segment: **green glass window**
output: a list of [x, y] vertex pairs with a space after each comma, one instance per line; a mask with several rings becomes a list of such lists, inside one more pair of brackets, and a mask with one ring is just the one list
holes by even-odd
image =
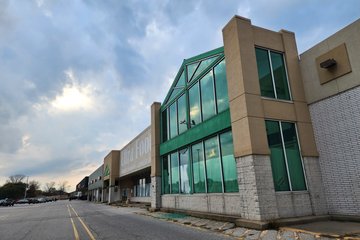
[[191, 167], [189, 163], [189, 155], [188, 148], [186, 148], [179, 151], [180, 155], [180, 193], [191, 193], [191, 181]]
[[166, 155], [163, 159], [163, 170], [162, 174], [163, 184], [163, 193], [165, 194], [169, 194], [170, 192], [170, 183], [171, 185], [170, 176], [170, 172], [169, 165], [170, 167], [169, 161], [169, 157], [167, 156]]
[[170, 138], [172, 138], [178, 135], [178, 131], [177, 126], [178, 128], [177, 113], [177, 109], [176, 102], [175, 102], [170, 106], [169, 111], [169, 122], [170, 134]]
[[213, 137], [213, 138], [206, 140], [204, 144], [205, 146], [206, 171], [207, 175], [207, 180], [208, 192], [211, 193], [222, 192], [222, 180], [221, 171], [220, 156], [219, 152], [218, 139], [217, 137]]
[[296, 131], [294, 123], [282, 122], [281, 124], [282, 128], [285, 147], [285, 151], [286, 153], [288, 166], [292, 189], [293, 191], [306, 190], [306, 186], [301, 157], [299, 148], [298, 143]]
[[163, 142], [167, 141], [168, 137], [168, 122], [167, 113], [167, 109], [165, 109], [162, 113], [162, 140]]
[[200, 123], [201, 121], [201, 117], [200, 98], [199, 87], [199, 83], [197, 83], [189, 89], [189, 102], [190, 110], [190, 122], [191, 126], [193, 126]]
[[279, 122], [273, 121], [266, 121], [266, 127], [268, 142], [271, 153], [271, 163], [274, 183], [275, 187], [275, 191], [289, 191], [290, 189], [287, 173], [287, 169], [285, 161], [285, 157], [283, 149], [281, 134], [280, 129]]
[[178, 81], [175, 87], [184, 87], [185, 85], [185, 81], [186, 83], [185, 79], [185, 75], [184, 71], [183, 71], [180, 76]]
[[191, 81], [193, 75], [197, 68], [199, 64], [199, 62], [198, 62], [191, 64], [187, 66], [188, 80], [189, 81]]
[[197, 144], [193, 145], [191, 149], [192, 149], [193, 174], [194, 188], [194, 192], [197, 193], [204, 193], [206, 192], [206, 188], [205, 183], [206, 185], [205, 168], [203, 150], [203, 146], [202, 142]]
[[225, 61], [226, 60], [222, 60], [219, 64], [215, 66], [214, 71], [215, 76], [216, 96], [217, 105], [218, 113], [219, 113], [229, 108], [228, 91], [226, 76]]
[[255, 50], [257, 63], [258, 73], [260, 85], [261, 95], [267, 97], [274, 98], [278, 99], [291, 100], [285, 66], [284, 58], [282, 53], [274, 52], [266, 49], [256, 48]]
[[260, 83], [261, 95], [266, 97], [275, 98], [275, 96], [272, 78], [271, 74], [270, 61], [269, 63], [268, 51], [263, 49], [256, 48], [256, 56], [257, 64], [259, 79]]
[[174, 88], [172, 91], [168, 101], [171, 101], [181, 90], [182, 89]]
[[193, 76], [192, 79], [194, 79], [198, 76], [210, 65], [216, 60], [217, 56], [211, 58], [201, 61], [201, 62], [199, 66]]
[[298, 144], [296, 131], [294, 123], [272, 121], [266, 120], [266, 128], [269, 147], [271, 151], [271, 163], [272, 169], [275, 188], [276, 191], [293, 191], [306, 190], [306, 186], [301, 157]]
[[210, 72], [203, 77], [200, 81], [201, 95], [201, 99], [202, 111], [203, 121], [204, 121], [210, 118], [215, 115], [216, 111], [215, 106], [215, 99], [214, 92], [213, 75], [211, 70]]
[[179, 163], [178, 154], [177, 152], [170, 154], [171, 162], [171, 192], [172, 194], [176, 194], [179, 193]]
[[186, 108], [186, 96], [184, 93], [178, 100], [178, 123], [179, 135], [187, 130], [187, 125]]
[[233, 152], [233, 143], [232, 132], [230, 131], [220, 135], [221, 152], [223, 169], [223, 173], [225, 192], [238, 192], [237, 170], [237, 168]]
[[289, 92], [288, 83], [283, 55], [281, 53], [271, 52], [270, 52], [272, 67], [273, 73], [276, 89], [277, 98], [281, 99], [290, 100], [290, 96]]

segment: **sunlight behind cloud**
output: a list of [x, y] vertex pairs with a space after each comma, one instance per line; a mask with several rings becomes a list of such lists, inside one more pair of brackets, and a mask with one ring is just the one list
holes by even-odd
[[85, 86], [81, 86], [81, 85], [77, 83], [77, 79], [76, 79], [72, 70], [65, 71], [65, 73], [70, 83], [65, 85], [63, 89], [61, 94], [56, 96], [54, 100], [50, 102], [51, 106], [58, 110], [63, 111], [74, 111], [83, 110], [87, 111], [92, 109], [94, 105], [94, 102], [92, 98], [92, 90], [90, 85]]
[[89, 87], [86, 87], [82, 88], [78, 86], [70, 86], [68, 85], [63, 88], [63, 90], [62, 94], [56, 97], [54, 101], [51, 102], [51, 105], [55, 108], [65, 111], [87, 110], [90, 110], [93, 106], [93, 100], [92, 100], [90, 95], [91, 91], [90, 91]]

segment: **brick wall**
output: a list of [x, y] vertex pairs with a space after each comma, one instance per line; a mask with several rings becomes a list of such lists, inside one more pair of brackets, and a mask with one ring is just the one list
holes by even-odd
[[360, 87], [358, 87], [347, 91], [315, 103], [310, 105], [310, 112], [313, 124], [316, 142], [320, 156], [320, 164], [327, 200], [329, 212], [332, 214], [353, 215], [360, 215]]

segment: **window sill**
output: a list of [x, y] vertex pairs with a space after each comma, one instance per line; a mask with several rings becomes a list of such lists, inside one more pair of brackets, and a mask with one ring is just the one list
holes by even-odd
[[279, 99], [267, 97], [261, 96], [261, 99], [273, 101], [280, 102], [289, 103], [293, 104], [294, 102], [293, 100], [289, 100]]
[[302, 190], [300, 191], [276, 191], [275, 194], [278, 195], [282, 195], [293, 194], [297, 195], [304, 194], [309, 194], [309, 191], [307, 190]]

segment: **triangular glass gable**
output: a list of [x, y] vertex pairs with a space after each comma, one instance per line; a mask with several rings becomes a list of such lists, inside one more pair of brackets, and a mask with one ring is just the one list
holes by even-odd
[[184, 71], [183, 71], [180, 77], [179, 78], [179, 79], [175, 87], [177, 88], [178, 87], [185, 87], [185, 76]]
[[175, 86], [172, 91], [170, 96], [167, 101], [168, 102], [172, 100], [185, 86], [185, 74], [184, 72], [186, 71], [183, 71], [178, 79], [178, 80]]
[[191, 81], [191, 79], [194, 73], [197, 68], [197, 67], [199, 64], [199, 62], [198, 62], [191, 64], [187, 66], [188, 80], [189, 81]]
[[210, 65], [216, 60], [218, 56], [217, 56], [201, 61], [200, 65], [197, 69], [195, 73], [193, 74], [192, 79], [194, 79], [198, 76]]

